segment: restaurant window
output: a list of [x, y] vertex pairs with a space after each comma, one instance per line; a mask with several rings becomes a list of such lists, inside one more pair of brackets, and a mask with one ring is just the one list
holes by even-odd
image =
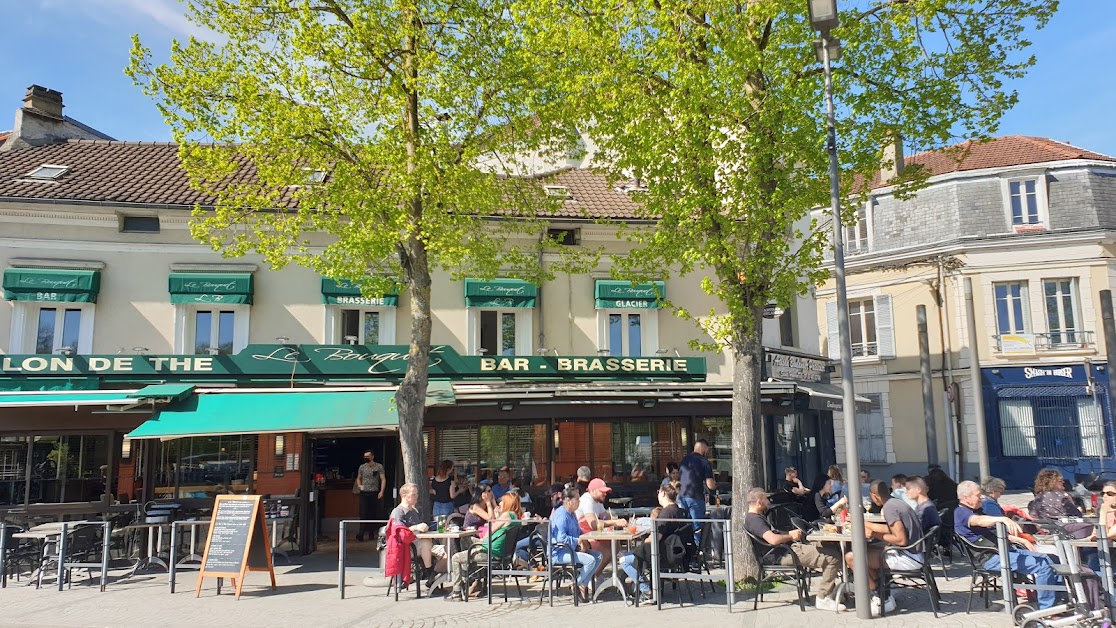
[[226, 435], [221, 436], [204, 436], [184, 438], [159, 443], [154, 483], [154, 497], [159, 498], [195, 498], [212, 497], [219, 494], [248, 494], [254, 489], [253, 474], [256, 468], [257, 435]]
[[0, 505], [100, 501], [106, 490], [106, 477], [110, 436], [106, 435], [42, 435], [38, 436], [0, 436]]
[[694, 440], [704, 439], [711, 445], [711, 451], [708, 456], [718, 482], [725, 482], [730, 480], [732, 475], [732, 420], [728, 417], [698, 419], [695, 423], [694, 434]]
[[210, 308], [187, 304], [179, 304], [178, 325], [176, 341], [176, 352], [200, 355], [235, 354], [247, 346], [248, 337], [249, 305], [224, 305], [218, 308]]
[[496, 481], [496, 472], [505, 465], [511, 469], [513, 477], [524, 487], [547, 483], [547, 476], [545, 451], [546, 437], [546, 424], [532, 425], [481, 425], [479, 431], [481, 471], [480, 478]]
[[641, 356], [654, 355], [658, 348], [658, 311], [654, 309], [642, 309], [637, 311], [609, 310], [598, 310], [599, 331], [598, 348], [612, 356]]
[[680, 461], [687, 451], [683, 442], [683, 425], [676, 421], [641, 422], [637, 421], [604, 421], [588, 422], [563, 421], [556, 423], [557, 432], [555, 462], [556, 481], [570, 481], [576, 477], [576, 471], [581, 465], [589, 466], [594, 476], [615, 483], [642, 482], [657, 482], [661, 480], [667, 463]]
[[435, 442], [438, 460], [450, 460], [454, 463], [459, 477], [469, 479], [470, 483], [475, 484], [478, 480], [477, 474], [478, 470], [478, 429], [474, 426], [467, 427], [446, 427], [438, 428]]

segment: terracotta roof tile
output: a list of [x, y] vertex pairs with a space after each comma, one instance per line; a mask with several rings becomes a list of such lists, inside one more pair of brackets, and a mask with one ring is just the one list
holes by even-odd
[[[1105, 155], [1047, 138], [1014, 135], [994, 138], [986, 141], [968, 141], [939, 150], [920, 153], [907, 157], [904, 161], [907, 166], [917, 164], [929, 169], [931, 176], [985, 169], [992, 169], [1077, 159], [1116, 162], [1116, 157]], [[877, 174], [872, 183], [872, 189], [883, 187]]]

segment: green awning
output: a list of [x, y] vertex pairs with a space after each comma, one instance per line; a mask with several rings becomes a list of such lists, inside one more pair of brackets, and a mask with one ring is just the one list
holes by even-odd
[[131, 395], [137, 391], [131, 390], [116, 390], [114, 391], [48, 392], [14, 392], [0, 393], [0, 407], [11, 408], [15, 407], [76, 406], [124, 406], [135, 405], [142, 402]]
[[642, 309], [656, 309], [662, 307], [662, 299], [666, 299], [665, 282], [659, 281], [634, 285], [628, 281], [598, 280], [595, 286], [595, 301], [597, 309], [633, 308]]
[[321, 289], [324, 303], [328, 305], [338, 305], [364, 307], [394, 307], [398, 305], [398, 293], [386, 293], [376, 298], [370, 298], [363, 295], [359, 286], [347, 280], [336, 280], [323, 276], [321, 282]]
[[4, 270], [3, 281], [4, 298], [11, 301], [68, 302], [95, 303], [100, 289], [100, 270], [81, 270], [30, 268], [9, 268]]
[[447, 381], [428, 381], [427, 392], [425, 404], [426, 407], [455, 405], [456, 400], [453, 388], [451, 382]]
[[488, 281], [473, 279], [465, 279], [465, 292], [466, 306], [474, 308], [534, 308], [538, 291], [534, 284], [518, 279], [499, 278]]
[[253, 277], [251, 273], [170, 273], [168, 281], [171, 303], [176, 304], [206, 303], [221, 304], [251, 304], [253, 295]]
[[398, 426], [398, 419], [393, 391], [341, 392], [233, 392], [197, 394], [169, 406], [128, 434], [128, 438], [171, 438], [207, 435], [275, 433], [298, 431], [312, 432]]
[[127, 396], [130, 398], [143, 400], [156, 399], [172, 401], [178, 401], [192, 395], [196, 387], [192, 384], [172, 383], [159, 384], [149, 385]]

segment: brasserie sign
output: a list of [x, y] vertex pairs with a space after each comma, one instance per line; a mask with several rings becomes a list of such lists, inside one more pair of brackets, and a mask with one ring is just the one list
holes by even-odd
[[[97, 376], [112, 379], [173, 378], [198, 379], [286, 379], [341, 380], [396, 379], [404, 376], [408, 358], [408, 346], [314, 345], [250, 345], [236, 355], [9, 355], [0, 357], [0, 376]], [[697, 357], [462, 356], [449, 346], [433, 346], [429, 358], [430, 377], [436, 379], [516, 378], [521, 379], [659, 379], [705, 381], [706, 359]]]

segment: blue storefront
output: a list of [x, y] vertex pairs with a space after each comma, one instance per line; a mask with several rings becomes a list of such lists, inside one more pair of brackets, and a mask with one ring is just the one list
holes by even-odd
[[1086, 481], [1100, 474], [1116, 475], [1116, 462], [1113, 458], [1113, 425], [1107, 387], [1107, 370], [1105, 365], [1077, 364], [982, 368], [991, 473], [1005, 480], [1010, 489], [1030, 488], [1038, 471], [1044, 468], [1058, 468], [1070, 482]]

